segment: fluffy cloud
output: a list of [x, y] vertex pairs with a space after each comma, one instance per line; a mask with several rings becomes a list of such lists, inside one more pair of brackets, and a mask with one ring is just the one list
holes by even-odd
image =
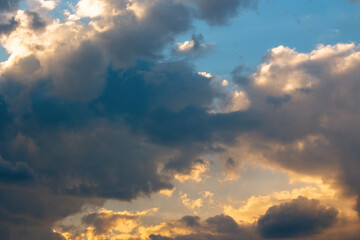
[[[160, 0], [154, 1], [101, 1], [79, 1], [65, 21], [50, 19], [46, 11], [19, 10], [10, 17], [4, 16], [0, 29], [2, 34], [1, 43], [11, 56], [1, 64], [0, 95], [0, 153], [3, 158], [0, 165], [2, 173], [0, 187], [2, 191], [12, 190], [1, 201], [2, 220], [5, 227], [0, 229], [8, 239], [20, 239], [27, 235], [29, 239], [50, 239], [50, 226], [57, 220], [79, 210], [84, 203], [95, 201], [101, 203], [109, 197], [126, 201], [162, 190], [169, 191], [173, 188], [172, 181], [174, 175], [184, 176], [202, 160], [202, 154], [212, 147], [212, 143], [216, 138], [231, 142], [235, 137], [222, 132], [233, 132], [229, 125], [219, 128], [224, 117], [209, 113], [213, 99], [225, 94], [212, 85], [211, 80], [198, 74], [187, 61], [163, 61], [162, 53], [166, 47], [173, 46], [175, 37], [190, 30], [194, 19], [193, 8], [185, 2]], [[1, 10], [12, 10], [18, 2], [5, 2]], [[99, 12], [93, 12], [92, 2], [102, 5]], [[48, 9], [53, 9], [53, 3], [46, 7], [44, 1], [39, 2]], [[87, 17], [91, 20], [86, 24], [80, 20]], [[243, 120], [252, 125], [251, 117]], [[230, 117], [228, 121], [238, 121]], [[245, 131], [246, 127], [239, 127]]]
[[299, 53], [294, 50], [281, 46], [270, 50], [255, 73], [249, 77], [250, 81], [242, 85], [250, 99], [251, 105], [248, 113], [253, 111], [263, 116], [263, 120], [255, 130], [256, 134], [238, 138], [242, 143], [235, 150], [239, 158], [249, 153], [258, 160], [268, 162], [296, 172], [310, 175], [326, 177], [330, 182], [336, 180], [337, 183], [342, 185], [345, 194], [359, 194], [358, 177], [358, 152], [355, 147], [358, 141], [358, 128], [359, 112], [357, 108], [358, 95], [355, 89], [359, 87], [358, 77], [360, 60], [359, 47], [352, 44], [339, 44], [332, 46], [321, 46], [309, 53]]
[[[108, 198], [129, 200], [163, 190], [172, 191], [174, 177], [184, 180], [200, 180], [206, 173], [208, 166], [204, 154], [234, 153], [233, 149], [245, 149], [260, 156], [262, 161], [305, 174], [323, 176], [341, 185], [346, 194], [359, 195], [359, 152], [357, 148], [359, 141], [358, 80], [360, 59], [359, 48], [353, 44], [341, 44], [333, 46], [320, 46], [310, 53], [300, 53], [285, 47], [272, 48], [254, 74], [234, 83], [242, 82], [242, 89], [229, 89], [228, 82], [215, 83], [212, 76], [199, 74], [187, 61], [169, 61], [162, 57], [165, 48], [173, 46], [175, 37], [189, 31], [195, 18], [203, 19], [212, 25], [224, 24], [241, 9], [251, 7], [257, 1], [168, 1], [164, 0], [108, 1], [82, 1], [78, 3], [70, 17], [63, 22], [30, 10], [20, 10], [9, 18], [4, 18], [0, 26], [2, 44], [11, 56], [1, 64], [0, 95], [0, 154], [3, 158], [0, 163], [1, 178], [0, 188], [6, 195], [0, 199], [2, 226], [0, 230], [9, 239], [49, 239], [49, 229], [53, 222], [79, 210], [85, 202], [97, 201], [101, 203]], [[205, 221], [193, 220], [190, 229], [185, 220], [159, 226], [154, 230], [143, 228], [144, 233], [152, 233], [152, 238], [199, 239], [250, 239], [248, 231], [237, 225], [231, 217], [219, 216]], [[227, 166], [230, 172], [235, 173], [238, 159], [245, 151], [232, 157]], [[100, 214], [85, 219], [87, 224], [101, 226], [96, 223], [108, 218]], [[165, 234], [159, 230], [169, 231], [170, 226], [177, 226], [184, 231], [174, 235]], [[18, 2], [4, 1], [0, 7], [2, 11], [14, 8]], [[80, 18], [89, 18], [89, 24], [84, 24]], [[96, 3], [101, 9], [93, 9], [91, 3]], [[220, 107], [214, 110], [214, 103], [218, 102]], [[98, 227], [98, 233], [107, 228]]]

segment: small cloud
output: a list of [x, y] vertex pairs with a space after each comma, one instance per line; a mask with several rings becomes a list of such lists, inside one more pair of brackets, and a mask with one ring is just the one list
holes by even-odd
[[197, 212], [200, 208], [204, 206], [204, 202], [202, 198], [194, 199], [195, 200], [188, 198], [188, 196], [185, 192], [184, 194], [180, 193], [181, 194], [180, 197], [182, 201], [183, 205], [192, 210], [193, 210], [194, 214], [197, 214]]
[[159, 192], [160, 194], [165, 196], [170, 197], [172, 196], [176, 189], [177, 188], [174, 188], [170, 190], [168, 189], [163, 189]]
[[206, 172], [207, 173], [210, 167], [210, 163], [208, 161], [204, 161], [199, 159], [199, 160], [194, 163], [189, 173], [176, 173], [174, 178], [180, 182], [186, 182], [192, 180], [190, 181], [201, 182], [205, 176], [206, 178], [207, 176]]
[[47, 10], [51, 10], [55, 9], [56, 5], [57, 7], [57, 2], [52, 0], [38, 0], [39, 4], [40, 2], [41, 7], [47, 9]]
[[204, 72], [198, 72], [199, 75], [207, 78], [211, 78], [214, 76], [210, 73]]
[[204, 54], [211, 50], [216, 45], [213, 43], [204, 43], [203, 35], [199, 34], [198, 35], [194, 34], [193, 36], [192, 34], [192, 40], [186, 41], [181, 43], [177, 43], [175, 48], [174, 50], [177, 54], [181, 55], [185, 55], [189, 56], [190, 55], [194, 55], [196, 56]]

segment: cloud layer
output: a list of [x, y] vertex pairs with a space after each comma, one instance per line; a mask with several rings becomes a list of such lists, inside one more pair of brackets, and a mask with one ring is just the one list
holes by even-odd
[[[128, 201], [164, 190], [173, 190], [175, 178], [184, 182], [190, 179], [199, 182], [211, 164], [203, 156], [211, 154], [224, 156], [229, 178], [237, 178], [236, 171], [242, 159], [251, 155], [251, 160], [289, 171], [314, 177], [322, 177], [347, 196], [360, 198], [359, 171], [359, 93], [360, 47], [354, 44], [320, 45], [310, 53], [301, 53], [281, 45], [270, 50], [253, 74], [241, 75], [237, 69], [231, 82], [206, 73], [199, 73], [188, 59], [175, 60], [165, 57], [167, 49], [191, 52], [201, 52], [208, 49], [201, 35], [193, 35], [193, 40], [176, 45], [175, 38], [193, 30], [194, 21], [202, 20], [211, 26], [225, 24], [240, 12], [256, 6], [257, 1], [177, 0], [138, 0], [128, 1], [82, 0], [66, 12], [63, 21], [52, 19], [45, 10], [16, 10], [18, 1], [0, 1], [0, 11], [7, 12], [0, 17], [1, 43], [11, 56], [1, 64], [0, 96], [0, 191], [6, 193], [0, 199], [0, 232], [4, 239], [55, 239], [61, 237], [50, 232], [55, 222], [81, 210], [87, 203], [102, 204], [107, 198]], [[144, 213], [93, 212], [82, 218], [82, 223], [94, 227], [86, 230], [86, 234], [113, 234], [113, 230], [129, 228], [125, 240], [137, 229], [140, 238], [161, 239], [241, 239], [310, 237], [336, 224], [337, 210], [325, 207], [315, 200], [300, 198], [272, 208], [258, 220], [259, 237], [254, 226], [242, 226], [229, 216], [220, 215], [202, 220], [196, 217], [188, 217], [163, 223], [155, 228], [140, 228], [139, 222]], [[180, 230], [174, 234], [167, 234], [174, 226]], [[288, 224], [288, 228], [282, 229], [284, 221]]]

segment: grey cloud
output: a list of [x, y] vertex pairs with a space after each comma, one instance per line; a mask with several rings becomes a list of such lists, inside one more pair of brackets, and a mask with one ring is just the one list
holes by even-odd
[[252, 71], [243, 64], [235, 68], [232, 72], [232, 78], [234, 83], [242, 87], [247, 86], [251, 83], [251, 77]]
[[181, 218], [181, 221], [185, 222], [187, 226], [192, 227], [199, 227], [200, 225], [200, 217], [194, 216], [185, 216]]
[[[78, 211], [84, 203], [111, 198], [127, 201], [165, 189], [172, 189], [171, 176], [172, 171], [186, 171], [199, 160], [199, 155], [216, 147], [211, 146], [219, 141], [234, 143], [237, 132], [247, 131], [256, 125], [257, 115], [236, 113], [224, 115], [209, 114], [209, 107], [214, 98], [223, 94], [213, 87], [208, 79], [198, 75], [193, 66], [184, 61], [172, 62], [160, 61], [163, 49], [173, 43], [175, 37], [191, 29], [193, 18], [192, 11], [187, 5], [174, 1], [158, 1], [150, 6], [144, 20], [140, 20], [130, 11], [113, 18], [114, 27], [104, 32], [98, 33], [90, 40], [80, 40], [82, 36], [72, 36], [78, 29], [70, 34], [64, 43], [61, 38], [48, 50], [43, 42], [27, 47], [34, 53], [15, 60], [12, 66], [2, 72], [0, 84], [0, 155], [11, 162], [1, 162], [0, 167], [5, 174], [1, 176], [1, 191], [8, 194], [0, 196], [0, 222], [6, 228], [0, 229], [10, 240], [27, 239], [49, 239], [58, 237], [51, 234], [50, 230], [54, 222]], [[22, 29], [39, 36], [46, 33], [46, 22], [37, 12], [25, 11], [29, 21], [29, 29]], [[23, 136], [30, 144], [15, 144], [18, 136]], [[31, 184], [8, 184], [16, 180], [32, 180]], [[6, 31], [16, 31], [14, 22], [10, 22], [14, 28], [4, 27]], [[163, 172], [159, 172], [159, 165], [169, 166]], [[59, 34], [65, 34], [67, 25], [62, 27]], [[236, 123], [240, 124], [234, 130], [232, 126]], [[44, 59], [42, 50], [48, 54]]]
[[30, 21], [30, 28], [32, 28], [34, 30], [39, 30], [45, 28], [47, 24], [45, 20], [36, 12], [27, 10], [25, 13], [28, 17]]
[[13, 17], [9, 19], [5, 17], [1, 16], [0, 17], [0, 35], [3, 34], [7, 35], [8, 34], [15, 30], [19, 23], [14, 19], [16, 18]]
[[131, 65], [139, 59], [152, 60], [161, 59], [161, 52], [166, 45], [174, 40], [175, 36], [178, 34], [186, 32], [191, 27], [192, 21], [190, 10], [182, 4], [171, 1], [158, 1], [160, 2], [149, 7], [148, 12], [145, 18], [141, 20], [137, 20], [135, 15], [132, 12], [114, 19], [117, 27], [109, 31], [103, 33], [98, 36], [98, 41], [105, 49], [107, 53], [111, 58], [116, 66], [124, 67]]
[[293, 201], [269, 208], [265, 215], [259, 218], [258, 223], [258, 229], [261, 235], [266, 238], [288, 238], [305, 237], [320, 233], [325, 229], [330, 227], [336, 223], [338, 212], [335, 208], [328, 208], [320, 204], [319, 200], [310, 200], [303, 197], [293, 200]]
[[121, 219], [128, 220], [135, 220], [139, 218], [139, 216], [129, 215], [117, 215], [115, 214], [104, 218], [102, 213], [89, 213], [91, 214], [85, 216], [82, 218], [82, 222], [86, 224], [95, 228], [95, 234], [97, 235], [105, 233], [110, 230], [114, 227], [116, 226], [117, 220]]
[[0, 180], [1, 182], [12, 183], [19, 183], [33, 181], [35, 177], [34, 174], [33, 170], [29, 168], [29, 166], [24, 162], [17, 162], [14, 164], [3, 159], [2, 159], [0, 155]]
[[21, 0], [1, 0], [0, 3], [0, 11], [8, 11], [15, 10], [17, 8], [20, 1]]
[[228, 22], [229, 18], [236, 16], [238, 12], [244, 9], [254, 7], [257, 5], [257, 0], [229, 0], [225, 1], [211, 0], [192, 0], [198, 7], [197, 17], [205, 20], [211, 25], [217, 25], [224, 24]]
[[[56, 58], [50, 63], [51, 67], [49, 77], [52, 81], [51, 84], [53, 85], [52, 94], [67, 99], [74, 101], [89, 101], [95, 99], [101, 94], [105, 85], [106, 70], [108, 62], [101, 48], [91, 41], [83, 41], [77, 49], [65, 50], [58, 53]], [[62, 51], [61, 47], [58, 51]]]
[[[65, 217], [71, 213], [79, 211], [84, 204], [84, 200], [81, 199], [55, 195], [48, 190], [43, 188], [34, 187], [31, 189], [27, 189], [23, 187], [8, 186], [1, 184], [0, 189], [2, 193], [0, 197], [0, 224], [2, 232], [6, 233], [8, 239], [27, 239], [32, 240], [47, 239], [51, 240], [64, 239], [52, 233], [51, 228], [53, 223], [60, 218]], [[91, 200], [89, 201], [94, 203], [97, 201]]]
[[[211, 217], [203, 221], [202, 221], [197, 217], [186, 216], [177, 222], [180, 223], [185, 222], [187, 227], [194, 233], [187, 235], [178, 235], [171, 238], [166, 237], [159, 235], [150, 235], [150, 239], [155, 240], [189, 240], [193, 239], [200, 240], [255, 240], [259, 239], [258, 237], [251, 227], [247, 227], [239, 226], [231, 217], [224, 215], [219, 215], [214, 217]], [[176, 223], [171, 223], [176, 225]], [[169, 224], [169, 229], [171, 226]]]
[[[276, 80], [289, 79], [288, 74], [299, 69], [322, 81], [311, 89], [301, 87], [289, 95], [259, 90], [244, 71], [237, 72], [237, 84], [243, 86], [253, 104], [248, 111], [223, 114], [209, 114], [209, 106], [215, 98], [227, 97], [210, 85], [210, 80], [198, 75], [192, 66], [183, 61], [175, 62], [160, 61], [163, 48], [173, 43], [175, 36], [190, 30], [192, 22], [192, 11], [186, 4], [170, 1], [160, 1], [151, 8], [143, 21], [138, 20], [131, 12], [114, 18], [115, 27], [99, 34], [91, 41], [76, 42], [80, 45], [69, 49], [59, 47], [55, 49], [56, 57], [46, 60], [49, 67], [46, 76], [37, 77], [37, 73], [44, 67], [44, 62], [34, 54], [21, 59], [2, 75], [0, 93], [0, 153], [6, 160], [13, 160], [9, 169], [16, 173], [16, 162], [26, 162], [28, 168], [34, 170], [36, 188], [18, 187], [15, 193], [2, 199], [3, 219], [13, 219], [6, 223], [7, 229], [1, 230], [12, 239], [22, 239], [21, 232], [31, 231], [31, 222], [40, 223], [36, 231], [47, 231], [51, 223], [79, 209], [86, 199], [101, 198], [116, 198], [122, 200], [129, 200], [161, 190], [173, 188], [167, 170], [186, 172], [197, 162], [202, 154], [214, 152], [218, 144], [236, 146], [238, 137], [244, 133], [248, 134], [255, 143], [252, 149], [286, 168], [308, 174], [332, 176], [340, 169], [340, 179], [351, 194], [359, 194], [359, 180], [358, 121], [358, 67], [347, 75], [331, 75], [331, 63], [324, 60], [310, 61], [296, 69], [289, 67], [284, 69], [272, 68], [280, 76]], [[182, 219], [193, 227], [205, 226], [207, 230], [214, 229], [213, 236], [203, 233], [178, 239], [252, 239], [228, 217], [222, 216], [204, 222], [193, 219]], [[237, 13], [237, 8], [252, 6], [250, 1], [210, 1], [201, 0], [193, 2], [199, 7], [198, 17], [214, 24], [222, 24]], [[40, 217], [26, 209], [21, 219], [11, 200], [22, 195], [37, 200], [17, 203], [28, 207], [42, 205], [45, 210], [39, 210]], [[33, 141], [37, 151], [30, 152], [22, 146], [12, 144], [20, 133]], [[301, 151], [292, 149], [292, 144], [304, 139], [308, 141], [308, 146]], [[285, 150], [277, 151], [270, 146], [271, 142], [286, 145]], [[159, 165], [166, 165], [165, 173], [159, 173]], [[42, 25], [39, 19], [33, 21], [33, 27]], [[68, 202], [71, 197], [76, 199], [72, 207]], [[73, 47], [68, 41], [59, 45]], [[26, 219], [27, 223], [18, 228], [20, 222]], [[50, 201], [41, 202], [41, 197]], [[36, 233], [30, 233], [36, 240]], [[324, 138], [311, 138], [320, 135]], [[4, 191], [9, 188], [4, 184]]]
[[151, 240], [173, 240], [171, 238], [160, 236], [162, 235], [155, 235], [153, 234], [149, 236]]

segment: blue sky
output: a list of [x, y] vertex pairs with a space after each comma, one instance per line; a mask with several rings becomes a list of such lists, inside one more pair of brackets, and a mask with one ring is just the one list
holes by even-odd
[[[296, 1], [278, 0], [267, 0], [259, 2], [258, 7], [255, 11], [251, 10], [245, 10], [237, 17], [229, 22], [226, 26], [212, 27], [201, 21], [196, 22], [194, 27], [196, 32], [202, 33], [206, 42], [216, 42], [216, 49], [205, 58], [197, 59], [195, 62], [199, 70], [227, 76], [233, 69], [239, 65], [244, 64], [251, 68], [255, 68], [260, 62], [265, 53], [270, 49], [277, 46], [282, 45], [295, 49], [301, 52], [308, 52], [314, 49], [319, 44], [333, 44], [341, 42], [346, 43], [353, 42], [357, 44], [360, 38], [360, 32], [353, 29], [360, 21], [360, 4], [355, 4], [345, 0], [321, 0], [317, 1], [303, 0]], [[186, 41], [189, 35], [179, 38]]]

